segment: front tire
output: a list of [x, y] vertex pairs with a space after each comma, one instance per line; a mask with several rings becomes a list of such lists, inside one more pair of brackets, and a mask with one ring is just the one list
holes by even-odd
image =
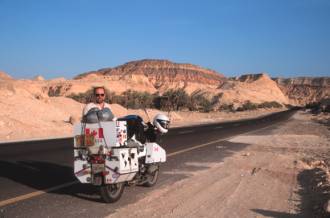
[[118, 183], [116, 184], [110, 184], [102, 185], [100, 188], [100, 193], [103, 200], [107, 203], [111, 203], [115, 202], [119, 200], [123, 192], [124, 188], [124, 183]]

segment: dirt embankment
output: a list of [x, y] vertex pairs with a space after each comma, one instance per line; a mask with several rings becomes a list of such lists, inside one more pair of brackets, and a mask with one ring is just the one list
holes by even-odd
[[[8, 141], [45, 138], [64, 137], [72, 136], [73, 130], [73, 125], [80, 120], [84, 105], [66, 97], [48, 97], [44, 99], [36, 99], [28, 93], [25, 96], [12, 94], [8, 96], [0, 96], [0, 126], [2, 130], [0, 133], [0, 141]], [[169, 113], [172, 127], [179, 126], [185, 126], [212, 122], [216, 122], [254, 117], [278, 111], [278, 109], [269, 110], [264, 109], [254, 111], [233, 113], [217, 112], [206, 113], [192, 112], [173, 112]], [[132, 114], [140, 115], [146, 121], [148, 121], [148, 117], [142, 109], [136, 110], [127, 109], [117, 104], [111, 104], [112, 110], [116, 117]], [[168, 114], [165, 112], [153, 109], [147, 109], [148, 113], [151, 119], [158, 113]]]
[[[109, 217], [326, 217], [323, 206], [329, 197], [328, 172], [323, 164], [329, 163], [321, 158], [329, 158], [330, 146], [330, 131], [328, 126], [314, 121], [312, 116], [303, 112], [299, 112], [292, 117], [290, 121], [274, 127], [270, 127], [256, 132], [234, 137], [216, 146], [220, 153], [224, 144], [243, 144], [247, 147], [221, 162], [200, 163], [195, 158], [193, 166], [200, 166], [202, 170], [186, 173], [186, 178], [168, 186], [159, 187], [138, 201], [120, 209]], [[217, 154], [209, 154], [213, 156]]]

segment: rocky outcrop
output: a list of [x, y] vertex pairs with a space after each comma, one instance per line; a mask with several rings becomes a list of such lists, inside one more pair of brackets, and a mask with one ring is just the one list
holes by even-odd
[[288, 104], [288, 99], [282, 92], [275, 82], [265, 73], [259, 74], [250, 74], [239, 76], [241, 77], [232, 78], [227, 81], [220, 87], [218, 89], [220, 93], [220, 100], [219, 98], [220, 105], [234, 105], [234, 107], [238, 107], [248, 101], [255, 103], [259, 103], [275, 101], [282, 104]]
[[10, 80], [13, 78], [11, 76], [2, 71], [0, 71], [0, 80]]
[[35, 81], [44, 81], [45, 80], [43, 76], [39, 75], [36, 76], [32, 79]]
[[323, 99], [330, 97], [330, 77], [300, 77], [296, 78], [274, 78], [274, 80], [278, 85], [282, 91], [289, 99], [291, 104], [300, 105], [305, 105], [312, 102], [319, 102]]
[[267, 73], [261, 73], [257, 74], [247, 74], [236, 77], [231, 80], [242, 82], [251, 83], [252, 83], [259, 80], [265, 80], [269, 81], [270, 78]]
[[190, 92], [194, 91], [198, 88], [193, 88], [197, 83], [200, 89], [206, 88], [215, 88], [220, 85], [225, 81], [225, 77], [215, 71], [203, 68], [196, 65], [174, 63], [167, 60], [154, 60], [146, 59], [144, 60], [129, 62], [114, 68], [107, 68], [82, 74], [74, 78], [77, 80], [94, 80], [98, 78], [118, 80], [124, 80], [134, 82], [138, 82], [152, 85], [156, 90], [162, 92], [170, 88], [183, 88]]

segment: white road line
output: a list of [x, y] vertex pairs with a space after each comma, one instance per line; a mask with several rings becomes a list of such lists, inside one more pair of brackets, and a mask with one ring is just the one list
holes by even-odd
[[[32, 198], [40, 195], [54, 191], [63, 188], [79, 183], [78, 181], [73, 181], [71, 182], [65, 183], [60, 185], [43, 190], [41, 190], [22, 195], [12, 198], [6, 200], [0, 201], [0, 207], [10, 204], [17, 203], [17, 202]], [[167, 155], [167, 157], [171, 157], [179, 154], [197, 149], [216, 143], [229, 140], [233, 138], [241, 135], [245, 135], [260, 131], [261, 130], [271, 127], [276, 124], [270, 124], [272, 125], [270, 125], [256, 130], [254, 130], [240, 134], [226, 138], [216, 140], [206, 143], [198, 145], [193, 146], [189, 148], [183, 149], [176, 152], [173, 152]], [[278, 124], [280, 124], [286, 121], [281, 121], [283, 122], [277, 123]]]
[[218, 126], [213, 129], [220, 129], [225, 127], [222, 126]]
[[179, 134], [186, 134], [196, 132], [193, 130], [185, 130], [187, 131], [181, 131], [177, 133]]
[[[225, 138], [216, 140], [206, 143], [198, 145], [193, 146], [189, 148], [183, 149], [179, 151], [168, 154], [167, 157], [169, 157], [186, 152], [200, 148], [216, 143], [224, 141], [227, 141], [235, 137], [239, 136], [246, 135], [256, 132], [266, 129], [275, 125], [276, 123], [256, 130], [252, 130], [244, 133], [235, 135], [230, 137]], [[276, 124], [280, 124], [286, 121], [283, 121]]]
[[234, 138], [232, 137], [227, 137], [229, 138], [214, 140], [215, 141], [210, 141], [210, 142], [198, 145], [188, 148], [180, 150], [179, 151], [168, 154], [167, 157], [175, 156], [175, 155], [179, 154], [193, 150], [200, 148], [216, 143], [228, 140], [229, 139]]

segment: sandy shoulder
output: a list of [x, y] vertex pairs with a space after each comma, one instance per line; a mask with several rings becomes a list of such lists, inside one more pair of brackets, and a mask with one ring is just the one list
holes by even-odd
[[[310, 116], [299, 112], [288, 122], [278, 127], [246, 135], [237, 136], [229, 140], [230, 143], [241, 143], [250, 144], [245, 149], [219, 163], [208, 164], [207, 170], [196, 171], [187, 178], [170, 185], [152, 191], [145, 197], [134, 203], [121, 208], [108, 217], [280, 217], [292, 215], [307, 215], [301, 204], [304, 197], [298, 192], [303, 188], [298, 178], [302, 171], [306, 170], [306, 165], [300, 160], [313, 154], [329, 151], [330, 145], [329, 131], [327, 127], [312, 121]], [[201, 164], [196, 161], [196, 165]]]

